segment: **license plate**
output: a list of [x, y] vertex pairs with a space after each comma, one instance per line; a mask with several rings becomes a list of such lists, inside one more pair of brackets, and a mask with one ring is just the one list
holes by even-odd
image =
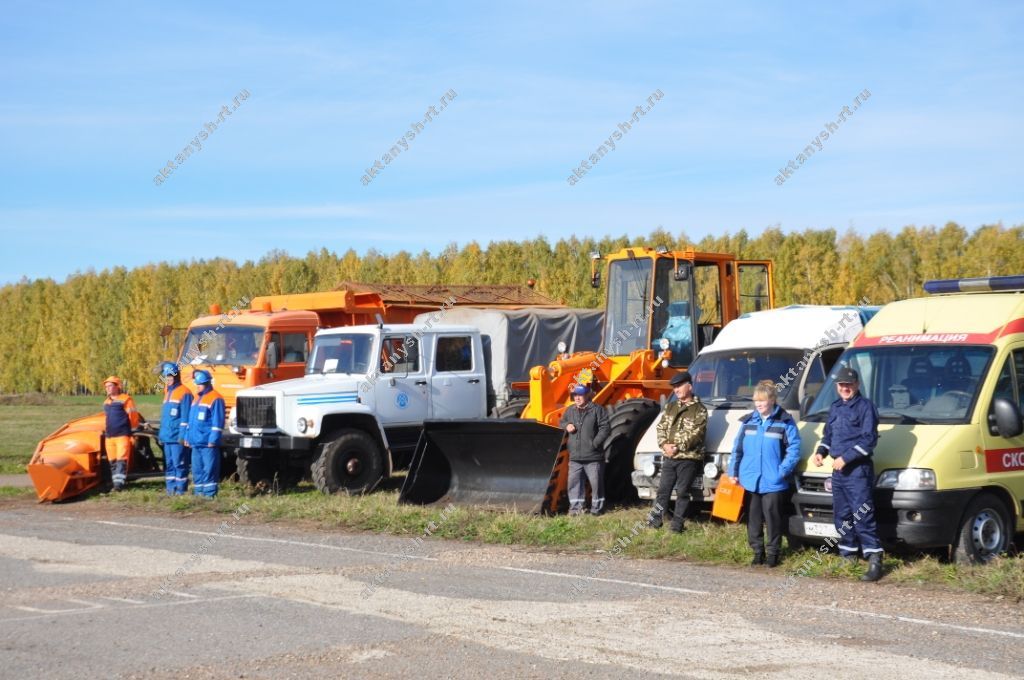
[[809, 536], [838, 538], [839, 536], [833, 524], [829, 524], [813, 522], [805, 522], [804, 525], [805, 534]]
[[241, 448], [257, 448], [261, 447], [262, 441], [260, 437], [241, 437]]

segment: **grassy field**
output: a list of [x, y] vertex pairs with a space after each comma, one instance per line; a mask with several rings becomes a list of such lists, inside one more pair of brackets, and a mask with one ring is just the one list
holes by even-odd
[[[244, 505], [248, 508], [244, 522], [289, 521], [330, 530], [360, 531], [417, 537], [434, 521], [433, 536], [461, 541], [528, 546], [533, 549], [605, 554], [620, 546], [618, 554], [641, 558], [688, 560], [692, 562], [741, 566], [748, 564], [750, 557], [743, 526], [706, 519], [690, 522], [688, 531], [681, 535], [638, 527], [645, 515], [645, 508], [620, 509], [599, 517], [547, 517], [481, 508], [456, 508], [442, 516], [443, 508], [397, 505], [399, 478], [388, 481], [384, 490], [362, 497], [324, 496], [307, 484], [283, 495], [248, 497], [240, 485], [224, 483], [220, 496], [212, 501], [190, 497], [167, 498], [163, 493], [162, 480], [133, 483], [126, 492], [104, 496], [96, 495], [84, 501], [102, 506], [157, 513], [229, 515]], [[6, 403], [0, 398], [0, 474], [22, 473], [37, 442], [69, 419], [99, 412], [100, 397], [39, 397]], [[966, 567], [944, 563], [934, 557], [903, 558], [886, 556], [886, 580], [921, 587], [937, 587], [1003, 597], [1024, 603], [1024, 557], [1004, 558], [984, 567]], [[788, 553], [780, 571], [809, 577], [853, 579], [863, 573], [864, 566], [851, 567], [832, 553], [817, 561], [814, 550]], [[159, 397], [144, 397], [137, 401], [146, 418], [157, 418], [159, 409]], [[0, 498], [35, 498], [32, 489], [0, 488]]]
[[[0, 474], [22, 474], [39, 441], [70, 420], [98, 413], [102, 410], [103, 397], [66, 397], [43, 395], [0, 396]], [[140, 410], [146, 418], [159, 419], [160, 396], [143, 396], [135, 398]]]

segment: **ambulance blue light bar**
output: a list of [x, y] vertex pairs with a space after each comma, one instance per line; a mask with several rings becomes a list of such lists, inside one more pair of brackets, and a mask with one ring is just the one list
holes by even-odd
[[954, 279], [926, 281], [923, 286], [925, 291], [930, 294], [957, 293], [1009, 291], [1024, 291], [1024, 275]]

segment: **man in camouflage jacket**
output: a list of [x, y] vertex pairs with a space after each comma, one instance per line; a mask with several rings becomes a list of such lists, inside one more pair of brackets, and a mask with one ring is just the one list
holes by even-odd
[[660, 528], [673, 491], [677, 497], [671, 525], [672, 532], [680, 533], [685, 529], [684, 516], [690, 501], [690, 489], [696, 476], [703, 466], [705, 456], [704, 441], [707, 423], [707, 410], [693, 392], [691, 375], [686, 371], [681, 371], [669, 380], [677, 400], [667, 403], [657, 428], [658, 444], [663, 454], [658, 492], [647, 523], [653, 528]]

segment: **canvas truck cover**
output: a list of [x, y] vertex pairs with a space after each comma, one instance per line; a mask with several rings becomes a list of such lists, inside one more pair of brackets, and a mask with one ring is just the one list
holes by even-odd
[[489, 378], [488, 403], [504, 404], [510, 398], [510, 382], [528, 381], [530, 368], [540, 365], [546, 365], [558, 356], [557, 346], [560, 341], [566, 342], [568, 352], [599, 349], [604, 316], [602, 310], [561, 308], [555, 309], [531, 308], [515, 309], [476, 308], [455, 306], [442, 312], [425, 313], [416, 317], [414, 323], [423, 326], [433, 317], [433, 324], [457, 324], [474, 326], [480, 330], [483, 340], [486, 369]]

